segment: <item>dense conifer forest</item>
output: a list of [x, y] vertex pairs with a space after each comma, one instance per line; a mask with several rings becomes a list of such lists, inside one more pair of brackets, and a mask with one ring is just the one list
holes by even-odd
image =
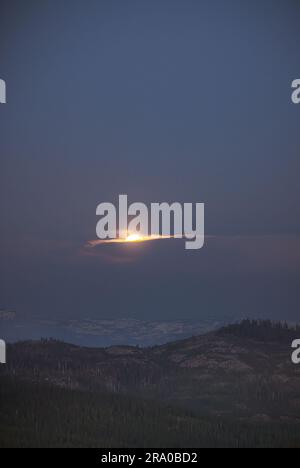
[[145, 349], [126, 347], [116, 347], [104, 349], [81, 348], [52, 340], [19, 343], [8, 347], [9, 365], [0, 367], [0, 447], [166, 447], [170, 448], [205, 447], [300, 447], [300, 367], [292, 364], [290, 358], [290, 341], [299, 335], [299, 328], [265, 321], [247, 321], [226, 327], [216, 332], [157, 347]]

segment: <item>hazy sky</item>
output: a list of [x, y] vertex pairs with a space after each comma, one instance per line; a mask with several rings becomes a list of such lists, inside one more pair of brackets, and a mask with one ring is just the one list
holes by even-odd
[[[300, 137], [300, 107], [291, 104], [291, 81], [300, 77], [299, 47], [300, 41], [300, 6], [297, 0], [119, 0], [51, 0], [2, 0], [0, 7], [0, 77], [7, 82], [7, 105], [0, 105], [1, 224], [0, 307], [15, 309], [21, 314], [49, 317], [125, 317], [174, 319], [229, 315], [238, 317], [246, 315], [299, 319], [300, 257]], [[89, 255], [83, 245], [95, 237], [96, 207], [102, 201], [116, 201], [120, 193], [127, 193], [132, 202], [205, 202], [207, 243], [203, 250], [186, 252], [182, 241], [164, 241], [143, 245], [104, 246]]]

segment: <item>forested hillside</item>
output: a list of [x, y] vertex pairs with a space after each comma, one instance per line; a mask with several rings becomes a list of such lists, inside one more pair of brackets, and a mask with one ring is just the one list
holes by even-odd
[[291, 363], [291, 341], [298, 333], [298, 329], [279, 324], [246, 321], [209, 334], [153, 348], [117, 347], [102, 349], [81, 348], [52, 340], [19, 343], [8, 347], [8, 364], [0, 367], [0, 446], [53, 446], [150, 447], [271, 446], [300, 447], [300, 367]]
[[248, 423], [231, 420], [223, 421], [205, 420], [195, 414], [153, 402], [112, 394], [82, 392], [33, 383], [22, 383], [9, 379], [0, 378], [0, 447], [106, 447], [166, 447], [170, 448], [193, 447], [300, 447], [300, 430], [297, 424], [279, 424], [259, 422]]

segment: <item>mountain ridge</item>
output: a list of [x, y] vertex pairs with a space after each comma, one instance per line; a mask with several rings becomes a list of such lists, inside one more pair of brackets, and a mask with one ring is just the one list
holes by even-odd
[[[268, 321], [245, 321], [240, 324], [228, 326], [207, 334], [149, 348], [126, 346], [115, 346], [104, 348], [86, 348], [51, 339], [21, 342], [8, 345], [6, 365], [0, 366], [0, 438], [0, 446], [62, 446], [147, 447], [270, 446], [300, 447], [300, 367], [291, 363], [291, 341], [299, 335], [299, 327], [290, 328], [284, 324], [274, 324]], [[45, 428], [45, 419], [49, 427]]]
[[[143, 348], [128, 346], [114, 346], [106, 348], [86, 348], [53, 340], [29, 341], [7, 346], [7, 365], [0, 368], [0, 375], [12, 375], [17, 378], [39, 382], [46, 382], [62, 387], [87, 391], [108, 391], [153, 399], [197, 410], [206, 415], [215, 416], [226, 416], [238, 413], [240, 418], [255, 417], [259, 414], [266, 420], [288, 418], [300, 422], [300, 366], [293, 365], [291, 361], [291, 342], [298, 334], [297, 328], [291, 329], [286, 326], [267, 322], [244, 321], [239, 325], [226, 327], [214, 332], [150, 348]], [[283, 409], [281, 402], [285, 400], [289, 401]]]

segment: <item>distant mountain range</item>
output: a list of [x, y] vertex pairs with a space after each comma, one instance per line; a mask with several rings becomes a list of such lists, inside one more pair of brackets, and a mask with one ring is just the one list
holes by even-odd
[[200, 335], [216, 329], [222, 326], [225, 322], [212, 317], [212, 318], [195, 321], [187, 320], [163, 321], [156, 320], [150, 321], [138, 320], [130, 318], [116, 319], [97, 319], [89, 318], [74, 320], [60, 320], [54, 319], [42, 320], [38, 318], [24, 319], [11, 312], [3, 312], [0, 316], [0, 321], [2, 319], [0, 326], [0, 336], [9, 342], [45, 338], [55, 338], [82, 346], [109, 346], [121, 343], [134, 346], [138, 345], [143, 347], [164, 344], [168, 342], [183, 339], [193, 335]]
[[16, 314], [17, 313], [13, 311], [0, 309], [0, 321], [8, 321], [15, 320], [17, 316]]

